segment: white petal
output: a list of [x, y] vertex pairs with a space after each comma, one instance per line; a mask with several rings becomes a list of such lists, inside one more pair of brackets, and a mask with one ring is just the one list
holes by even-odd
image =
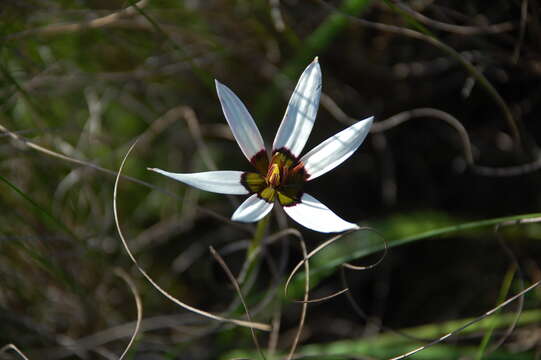
[[301, 198], [301, 202], [291, 206], [285, 206], [284, 209], [287, 214], [294, 220], [300, 224], [310, 229], [320, 232], [326, 233], [347, 231], [360, 228], [356, 224], [350, 223], [342, 219], [315, 198], [305, 193]]
[[371, 127], [373, 120], [373, 116], [358, 122], [333, 136], [323, 142], [304, 155], [300, 160], [303, 163], [308, 175], [308, 180], [311, 180], [331, 170], [342, 163], [353, 154], [362, 143], [366, 137]]
[[249, 192], [241, 183], [242, 171], [213, 171], [197, 173], [173, 173], [154, 168], [147, 169], [156, 172], [194, 187], [203, 190], [216, 193], [240, 195], [248, 194]]
[[239, 146], [246, 157], [250, 161], [255, 154], [265, 149], [264, 143], [260, 133], [252, 117], [240, 99], [226, 86], [215, 80], [218, 95], [222, 108], [223, 112], [235, 138]]
[[317, 57], [304, 71], [301, 76], [291, 97], [283, 119], [276, 135], [273, 146], [273, 150], [285, 147], [295, 156], [299, 156], [311, 132], [316, 116], [319, 104], [321, 89], [321, 70], [318, 62]]
[[261, 219], [270, 212], [272, 208], [274, 203], [270, 203], [262, 199], [258, 198], [257, 194], [253, 194], [247, 199], [238, 207], [234, 213], [231, 218], [233, 221], [246, 222], [255, 222]]

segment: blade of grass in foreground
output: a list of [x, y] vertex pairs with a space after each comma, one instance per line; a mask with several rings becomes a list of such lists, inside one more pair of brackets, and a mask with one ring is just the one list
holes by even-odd
[[[296, 356], [302, 358], [303, 356], [320, 359], [343, 359], [349, 357], [373, 357], [385, 359], [405, 353], [411, 350], [412, 345], [420, 344], [398, 333], [385, 333], [360, 339], [353, 339], [321, 344], [307, 345], [299, 348]], [[475, 356], [479, 347], [471, 346], [459, 346], [442, 343], [426, 349], [413, 355], [410, 359], [436, 359], [441, 360]], [[402, 332], [414, 337], [430, 339], [437, 338], [458, 328], [475, 318], [466, 318], [435, 324], [430, 324], [402, 330]], [[515, 313], [493, 315], [490, 325], [487, 321], [478, 322], [463, 330], [461, 334], [471, 334], [488, 330], [491, 326], [495, 329], [502, 328], [510, 325], [515, 320]], [[532, 354], [528, 352], [514, 354], [504, 350], [498, 350], [484, 357], [484, 359], [497, 360], [521, 360], [532, 359]], [[529, 310], [522, 313], [517, 325], [526, 325], [541, 321], [541, 310]], [[238, 352], [226, 354], [224, 359], [239, 358], [250, 358], [251, 352]]]
[[[332, 274], [337, 266], [380, 252], [385, 248], [384, 238], [387, 242], [388, 249], [426, 239], [436, 240], [452, 234], [468, 230], [468, 235], [486, 230], [485, 228], [503, 223], [516, 222], [523, 220], [541, 217], [541, 213], [535, 213], [496, 218], [456, 224], [457, 220], [450, 217], [445, 214], [423, 213], [418, 213], [410, 215], [402, 215], [391, 217], [388, 221], [374, 224], [373, 228], [377, 230], [383, 238], [366, 231], [359, 231], [347, 234], [323, 250], [311, 259], [311, 270], [310, 274], [312, 287], [316, 286], [321, 281]], [[295, 298], [302, 294], [304, 274], [301, 269], [291, 281], [288, 292], [290, 297]]]
[[[526, 214], [488, 219], [451, 225], [433, 229], [418, 233], [403, 236], [399, 238], [388, 237], [386, 231], [382, 232], [384, 237], [388, 242], [388, 247], [391, 248], [412, 243], [420, 240], [429, 239], [435, 240], [447, 235], [463, 231], [470, 230], [479, 229], [503, 223], [518, 222], [523, 220], [541, 217], [541, 213]], [[357, 249], [343, 256], [337, 257], [326, 263], [315, 266], [311, 273], [321, 270], [333, 268], [341, 264], [355, 260], [365, 256], [373, 254], [384, 249], [384, 244], [382, 240], [372, 242], [368, 244], [364, 241], [366, 239], [365, 232], [359, 231], [344, 236], [345, 239], [357, 241], [359, 245]]]
[[[304, 355], [317, 354], [326, 354], [330, 355], [351, 354], [382, 357], [386, 358], [410, 351], [413, 341], [398, 333], [386, 333], [360, 340], [353, 340], [339, 341], [323, 345], [309, 345], [300, 349], [299, 353]], [[440, 344], [422, 351], [414, 355], [411, 359], [455, 359], [462, 356], [474, 356], [479, 348], [475, 347], [451, 345], [447, 344]], [[458, 328], [464, 324], [473, 320], [473, 317], [436, 324], [431, 324], [402, 330], [406, 334], [421, 338], [437, 338]], [[500, 328], [510, 325], [515, 319], [515, 313], [493, 315], [491, 322], [484, 321], [474, 324], [463, 330], [461, 334], [471, 334], [486, 330], [491, 327]], [[531, 359], [531, 354], [524, 353], [520, 354], [514, 354], [501, 350], [486, 356], [485, 359]], [[522, 313], [518, 325], [526, 325], [541, 321], [541, 310], [529, 310]]]

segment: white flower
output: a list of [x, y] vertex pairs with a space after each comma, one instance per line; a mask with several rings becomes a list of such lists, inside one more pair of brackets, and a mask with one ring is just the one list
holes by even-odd
[[358, 229], [357, 225], [343, 220], [315, 198], [303, 192], [305, 182], [315, 179], [336, 167], [352, 155], [361, 144], [367, 135], [372, 124], [373, 116], [356, 123], [326, 140], [300, 158], [298, 158], [310, 134], [316, 117], [321, 91], [321, 72], [317, 57], [302, 74], [291, 97], [283, 119], [275, 137], [270, 158], [266, 150], [260, 133], [252, 117], [242, 102], [228, 87], [216, 81], [217, 92], [225, 117], [239, 146], [246, 157], [255, 168], [256, 172], [230, 171], [214, 171], [188, 174], [180, 173], [173, 173], [158, 169], [149, 169], [202, 190], [226, 194], [252, 194], [238, 208], [232, 216], [232, 220], [243, 222], [256, 222], [270, 212], [275, 202], [280, 203], [291, 218], [300, 224], [312, 230], [327, 233]]

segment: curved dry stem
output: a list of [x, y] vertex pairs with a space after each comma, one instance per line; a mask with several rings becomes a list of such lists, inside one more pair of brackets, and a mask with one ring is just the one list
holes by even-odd
[[[535, 154], [536, 159], [531, 162], [519, 165], [504, 167], [495, 167], [476, 165], [474, 159], [471, 141], [465, 128], [457, 118], [447, 112], [433, 108], [415, 108], [415, 109], [404, 111], [396, 114], [384, 120], [374, 123], [370, 132], [384, 132], [404, 123], [414, 118], [421, 117], [430, 117], [444, 121], [457, 131], [461, 139], [463, 151], [466, 162], [477, 175], [493, 177], [510, 177], [524, 175], [541, 169], [541, 153]], [[328, 95], [322, 94], [321, 99], [321, 104], [339, 121], [347, 125], [354, 124], [358, 120], [348, 116]]]
[[189, 305], [181, 301], [170, 294], [159, 286], [146, 272], [139, 264], [133, 255], [122, 232], [118, 217], [117, 202], [118, 183], [125, 163], [129, 155], [137, 143], [136, 140], [131, 146], [123, 158], [117, 175], [115, 180], [113, 196], [113, 210], [116, 227], [123, 246], [131, 260], [142, 275], [149, 281], [152, 286], [168, 299], [179, 306], [187, 310], [208, 318], [218, 321], [231, 323], [245, 327], [258, 329], [264, 331], [271, 331], [270, 325], [266, 324], [227, 318], [207, 312]]
[[401, 112], [390, 117], [382, 121], [373, 124], [371, 131], [376, 132], [382, 132], [388, 130], [414, 118], [421, 117], [426, 117], [438, 119], [446, 122], [459, 133], [463, 146], [464, 155], [466, 160], [469, 165], [473, 165], [474, 163], [472, 148], [468, 133], [462, 124], [457, 118], [446, 112], [435, 108], [417, 108], [410, 110]]
[[132, 346], [139, 332], [141, 324], [143, 311], [142, 301], [135, 285], [130, 277], [124, 270], [120, 268], [116, 268], [114, 273], [125, 281], [131, 291], [136, 303], [137, 313], [137, 319], [135, 327], [130, 339], [125, 349], [119, 359], [120, 360], [124, 359], [129, 350]]
[[305, 243], [302, 236], [298, 238], [299, 240], [303, 255], [303, 260], [305, 267], [305, 271], [306, 275], [305, 279], [304, 300], [302, 306], [301, 315], [298, 328], [294, 338], [294, 340], [286, 360], [291, 360], [294, 354], [300, 338], [304, 325], [307, 310], [309, 294], [309, 262], [307, 256], [307, 251]]
[[541, 155], [537, 154], [538, 158], [535, 160], [529, 163], [514, 166], [504, 167], [494, 167], [482, 166], [476, 165], [472, 166], [473, 171], [478, 175], [495, 177], [509, 177], [518, 176], [530, 173], [537, 171], [541, 168]]
[[8, 344], [0, 348], [0, 354], [4, 353], [10, 350], [15, 352], [16, 353], [22, 358], [25, 360], [29, 360], [28, 357], [25, 356], [23, 352], [18, 349], [16, 345], [12, 344]]
[[[284, 295], [287, 296], [288, 287], [293, 277], [298, 271], [302, 265], [319, 252], [328, 246], [332, 244], [342, 238], [346, 233], [344, 233], [335, 236], [329, 239], [318, 246], [307, 255], [307, 257], [298, 263], [291, 272], [286, 281], [284, 291]], [[380, 264], [383, 260], [387, 253], [388, 249], [388, 245], [385, 239], [378, 232], [371, 228], [367, 227], [360, 227], [362, 228], [353, 231], [353, 232], [358, 231], [367, 230], [375, 232], [379, 235], [384, 239], [384, 253], [380, 259], [376, 262], [370, 265], [366, 266], [357, 266], [347, 263], [342, 264], [342, 266], [349, 268], [353, 270], [365, 270], [370, 269]]]
[[323, 0], [316, 0], [322, 5], [331, 11], [338, 13], [356, 23], [369, 28], [392, 33], [424, 41], [438, 48], [451, 56], [459, 62], [479, 83], [488, 93], [494, 100], [503, 113], [517, 148], [521, 148], [522, 144], [520, 131], [519, 129], [518, 120], [514, 118], [507, 104], [495, 88], [481, 72], [467, 59], [454, 49], [436, 38], [414, 30], [397, 26], [369, 21], [346, 13]]
[[383, 261], [386, 256], [388, 252], [388, 244], [386, 240], [382, 234], [378, 231], [372, 228], [366, 227], [358, 229], [361, 230], [365, 230], [373, 232], [377, 234], [383, 240], [384, 246], [383, 253], [382, 255], [376, 262], [369, 265], [363, 266], [359, 266], [348, 263], [345, 263], [341, 265], [344, 267], [353, 270], [368, 270], [373, 268], [377, 266]]
[[[84, 166], [89, 167], [113, 176], [117, 176], [118, 173], [95, 164], [90, 162], [74, 158], [68, 156], [48, 149], [36, 144], [29, 140], [21, 136], [16, 133], [11, 131], [0, 124], [0, 130], [9, 136], [14, 140], [19, 141], [30, 148], [42, 153], [54, 157], [73, 163]], [[167, 193], [168, 195], [176, 197], [176, 195], [153, 185], [144, 181], [128, 176], [121, 176], [128, 180], [153, 189], [159, 191]]]
[[395, 357], [388, 359], [391, 360], [399, 360], [407, 358], [416, 353], [444, 341], [450, 337], [455, 335], [470, 326], [490, 316], [504, 307], [516, 300], [522, 297], [527, 293], [531, 291], [540, 285], [541, 285], [541, 279], [527, 288], [508, 299], [499, 305], [493, 308], [482, 315], [466, 323], [462, 326], [433, 341], [428, 344], [419, 347], [405, 354]]

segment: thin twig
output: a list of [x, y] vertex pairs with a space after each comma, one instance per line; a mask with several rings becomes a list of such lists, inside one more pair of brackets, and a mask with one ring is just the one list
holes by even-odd
[[537, 287], [541, 284], [541, 279], [527, 288], [513, 296], [494, 308], [488, 311], [482, 315], [474, 319], [467, 322], [462, 326], [433, 341], [428, 344], [419, 347], [405, 354], [389, 359], [390, 360], [399, 360], [407, 358], [416, 353], [437, 344], [442, 342], [450, 337], [455, 335], [470, 326], [490, 316], [502, 308], [506, 306], [512, 302], [520, 298], [525, 294], [529, 292]]
[[128, 255], [140, 273], [150, 282], [152, 286], [168, 299], [183, 308], [187, 310], [208, 318], [219, 321], [232, 323], [241, 326], [266, 331], [272, 330], [268, 324], [257, 323], [234, 319], [225, 318], [221, 316], [213, 314], [189, 305], [179, 300], [160, 287], [146, 272], [139, 264], [133, 255], [129, 247], [121, 229], [118, 216], [117, 203], [117, 196], [119, 180], [125, 163], [129, 155], [137, 143], [136, 140], [130, 147], [126, 154], [123, 158], [117, 175], [115, 180], [113, 196], [113, 210], [115, 222], [118, 234], [125, 249]]
[[[252, 319], [247, 305], [238, 282], [223, 259], [216, 251], [211, 245], [209, 249], [212, 255], [216, 260], [222, 268], [235, 289], [244, 308], [246, 314], [249, 321], [252, 322]], [[257, 349], [259, 353], [264, 360], [266, 359], [264, 354], [259, 344], [257, 337], [253, 328], [250, 328], [252, 338]]]
[[[335, 236], [329, 239], [318, 246], [307, 255], [306, 259], [304, 259], [298, 263], [296, 265], [290, 273], [286, 281], [284, 289], [284, 294], [287, 296], [288, 287], [292, 279], [302, 265], [319, 252], [324, 249], [328, 246], [341, 239], [345, 235], [344, 233]], [[382, 256], [374, 263], [370, 265], [366, 266], [356, 266], [351, 264], [345, 263], [341, 265], [348, 268], [354, 270], [365, 270], [370, 269], [380, 264], [384, 258], [386, 254], [388, 249], [388, 245], [385, 239], [382, 237], [384, 240], [384, 252]], [[361, 230], [375, 231], [374, 229], [367, 227], [362, 227], [356, 231], [363, 231]], [[353, 233], [350, 232], [346, 234]]]

